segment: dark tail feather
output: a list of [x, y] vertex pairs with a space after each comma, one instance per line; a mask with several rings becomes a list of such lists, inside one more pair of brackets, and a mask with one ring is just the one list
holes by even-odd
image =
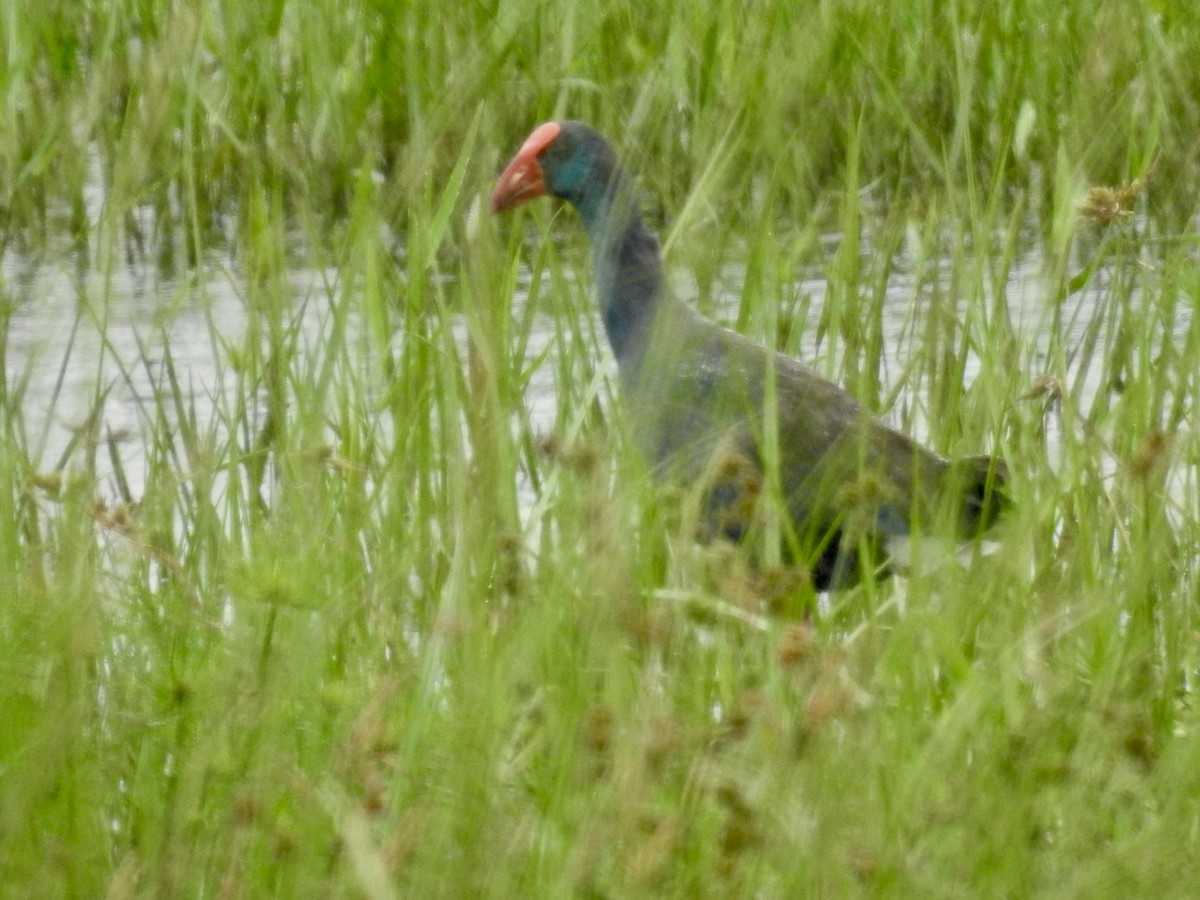
[[963, 493], [963, 528], [974, 535], [989, 530], [1012, 503], [1005, 491], [1008, 475], [1007, 465], [1002, 458], [982, 455], [961, 458], [951, 463], [952, 481]]

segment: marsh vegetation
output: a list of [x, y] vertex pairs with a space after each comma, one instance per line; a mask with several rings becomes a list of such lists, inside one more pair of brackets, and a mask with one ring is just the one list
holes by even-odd
[[[715, 2], [652, 10], [636, 4], [12, 0], [0, 15], [0, 642], [0, 884], [15, 896], [761, 896], [846, 895], [1187, 896], [1198, 881], [1200, 734], [1197, 729], [1200, 333], [1196, 222], [1200, 159], [1200, 6], [1165, 2]], [[642, 478], [623, 432], [582, 234], [550, 204], [501, 222], [480, 211], [500, 167], [533, 124], [559, 115], [588, 120], [614, 138], [637, 174], [679, 290], [712, 317], [811, 362], [880, 414], [946, 453], [997, 451], [1009, 461], [1013, 506], [994, 553], [814, 599], [794, 572], [752, 569], [729, 547], [697, 548], [679, 531], [674, 502]]]

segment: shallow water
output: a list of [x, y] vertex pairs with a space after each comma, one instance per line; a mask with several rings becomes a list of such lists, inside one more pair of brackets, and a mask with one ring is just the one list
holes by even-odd
[[[19, 392], [29, 458], [40, 473], [63, 468], [73, 437], [96, 411], [103, 451], [97, 454], [96, 469], [112, 500], [123, 499], [108, 453], [117, 453], [133, 499], [139, 496], [145, 473], [145, 441], [156, 411], [155, 395], [163, 389], [167, 353], [199, 425], [220, 428], [220, 411], [235, 408], [236, 375], [221, 347], [240, 345], [249, 324], [247, 308], [237, 271], [228, 259], [214, 254], [203, 264], [203, 277], [163, 278], [152, 264], [126, 258], [106, 272], [76, 264], [76, 251], [65, 246], [58, 255], [48, 248], [37, 260], [10, 249], [0, 260], [0, 286], [10, 309], [4, 370], [9, 397]], [[893, 266], [883, 307], [884, 382], [920, 349], [921, 289], [901, 261]], [[1030, 356], [1035, 362], [1046, 348], [1049, 291], [1042, 279], [1042, 260], [1031, 251], [1013, 266], [1005, 292], [1016, 332], [1038, 350]], [[330, 310], [339, 300], [336, 273], [294, 268], [289, 279], [293, 307], [286, 316], [301, 329], [301, 346], [320, 347], [332, 326]], [[817, 270], [798, 273], [793, 290], [808, 299], [807, 328], [800, 328], [799, 357], [825, 371], [832, 371], [829, 347], [818, 345], [812, 326], [819, 319], [828, 286]], [[553, 359], [548, 356], [530, 380], [523, 412], [535, 432], [550, 432], [557, 417]], [[1066, 345], [1076, 347], [1101, 311], [1105, 273], [1099, 272], [1089, 288], [1067, 299]], [[733, 320], [742, 290], [742, 267], [735, 262], [720, 270], [716, 293], [719, 319]], [[536, 317], [528, 355], [532, 362], [555, 337], [549, 312]], [[1011, 372], [1014, 396], [1025, 390], [1041, 372]], [[1089, 401], [1099, 388], [1100, 366], [1089, 368], [1082, 394]], [[1190, 324], [1190, 307], [1181, 303], [1171, 330], [1180, 335]], [[690, 291], [687, 272], [674, 272], [671, 279], [682, 293]], [[452, 326], [461, 347], [466, 345], [466, 322], [457, 319]], [[351, 315], [347, 340], [356, 341], [362, 322]], [[978, 360], [968, 360], [967, 383], [976, 376]], [[918, 438], [924, 430], [920, 414], [912, 417]], [[921, 405], [919, 397], [901, 398], [901, 403]], [[250, 415], [263, 416], [262, 400]], [[527, 286], [514, 300], [523, 304]]]
[[[126, 261], [105, 274], [73, 265], [72, 254], [34, 262], [10, 252], [0, 262], [0, 278], [14, 311], [9, 320], [4, 372], [10, 395], [20, 389], [28, 457], [40, 472], [63, 468], [74, 437], [97, 415], [96, 437], [107, 445], [95, 463], [102, 482], [114, 475], [107, 444], [115, 446], [135, 497], [144, 477], [145, 440], [157, 408], [156, 393], [166, 388], [168, 358], [197, 421], [203, 425], [219, 421], [218, 408], [231, 408], [237, 379], [232, 367], [218, 359], [221, 338], [237, 344], [248, 325], [246, 307], [229, 268], [213, 265], [202, 280], [161, 278], [152, 265]], [[319, 273], [296, 271], [291, 283], [298, 306], [320, 288]], [[316, 313], [302, 317], [305, 332], [321, 327]]]

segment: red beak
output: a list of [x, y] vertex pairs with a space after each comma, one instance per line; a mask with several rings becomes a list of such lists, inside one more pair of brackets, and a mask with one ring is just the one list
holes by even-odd
[[561, 126], [552, 121], [539, 126], [531, 133], [515, 156], [501, 174], [492, 195], [491, 202], [492, 212], [499, 212], [513, 208], [547, 193], [543, 170], [538, 161], [538, 156], [561, 134]]

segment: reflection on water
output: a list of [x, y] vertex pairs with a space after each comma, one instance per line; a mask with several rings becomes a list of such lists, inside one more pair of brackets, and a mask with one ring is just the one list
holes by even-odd
[[[106, 447], [115, 447], [135, 497], [139, 492], [145, 460], [145, 439], [159, 408], [158, 398], [169, 390], [168, 362], [185, 398], [189, 412], [202, 429], [219, 421], [218, 409], [232, 409], [237, 373], [221, 356], [223, 346], [237, 345], [247, 326], [246, 304], [229, 270], [213, 265], [203, 279], [161, 279], [153, 266], [129, 261], [105, 273], [74, 266], [69, 253], [60, 260], [44, 259], [35, 263], [9, 252], [0, 263], [0, 273], [8, 303], [14, 308], [8, 322], [5, 375], [10, 397], [19, 396], [28, 458], [40, 472], [60, 469], [88, 431], [107, 446], [96, 456], [96, 470], [102, 481], [115, 475]], [[323, 287], [316, 273], [297, 271], [291, 281], [297, 304]], [[301, 329], [314, 334], [321, 326], [318, 314], [302, 316]], [[263, 414], [260, 407], [248, 412], [251, 416]]]
[[[127, 260], [105, 273], [75, 265], [73, 251], [34, 260], [10, 249], [0, 261], [0, 292], [10, 309], [4, 374], [9, 398], [19, 397], [25, 426], [23, 451], [40, 472], [61, 468], [73, 438], [95, 413], [105, 452], [97, 454], [96, 471], [119, 498], [106, 444], [111, 438], [135, 498], [144, 479], [145, 439], [158, 408], [155, 399], [163, 389], [167, 356], [199, 428], [221, 430], [221, 411], [235, 409], [236, 372], [224, 348], [240, 346], [249, 323], [244, 292], [227, 260], [211, 259], [202, 278], [162, 279], [152, 265]], [[903, 369], [905, 361], [920, 352], [921, 286], [901, 264], [891, 271], [883, 307], [884, 380]], [[1036, 361], [1047, 346], [1050, 304], [1039, 257], [1030, 253], [1012, 268], [1005, 291], [1015, 331], [1035, 351], [1027, 358]], [[299, 333], [298, 347], [320, 347], [330, 337], [331, 309], [339, 302], [337, 273], [295, 269], [288, 280], [293, 307], [286, 316]], [[524, 414], [535, 432], [549, 432], [556, 418], [553, 355], [542, 355], [556, 332], [547, 312], [536, 317], [525, 365], [541, 360], [526, 389]], [[806, 327], [801, 330], [798, 356], [827, 370], [829, 346], [818, 346], [812, 325], [819, 320], [828, 287], [817, 271], [801, 273], [793, 289], [808, 302]], [[1082, 343], [1105, 295], [1091, 288], [1068, 299], [1072, 314], [1063, 319], [1067, 347]], [[733, 320], [742, 288], [742, 268], [730, 264], [718, 278], [719, 317]], [[1011, 372], [1014, 398], [1030, 384], [1040, 371]], [[1079, 369], [1087, 381], [1083, 395], [1094, 394], [1100, 366]], [[1171, 329], [1178, 334], [1189, 326], [1190, 310], [1181, 304]], [[350, 315], [344, 340], [356, 342], [362, 327], [358, 317]], [[466, 323], [458, 320], [451, 325], [461, 348], [466, 342]], [[977, 359], [967, 362], [966, 380], [970, 383], [978, 369]], [[244, 415], [263, 417], [261, 398]], [[1103, 284], [1105, 273], [1099, 272], [1092, 283]], [[515, 300], [522, 304], [526, 289]]]

